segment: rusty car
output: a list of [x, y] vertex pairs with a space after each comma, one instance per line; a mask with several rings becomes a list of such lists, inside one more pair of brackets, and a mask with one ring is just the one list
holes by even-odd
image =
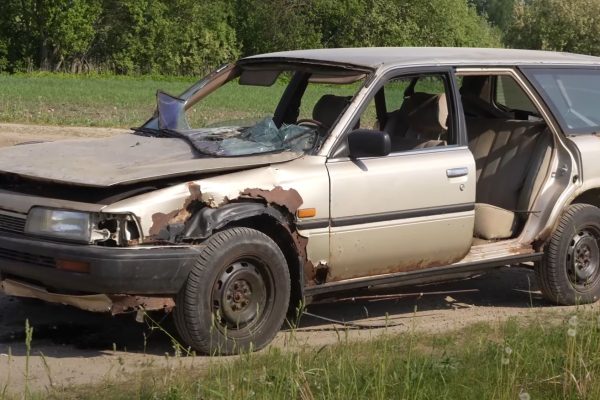
[[[177, 97], [158, 91], [155, 115], [130, 133], [99, 139], [77, 139], [20, 145], [0, 150], [0, 286], [6, 295], [34, 298], [112, 314], [161, 310], [171, 312], [184, 345], [202, 353], [231, 354], [263, 348], [275, 337], [292, 309], [317, 297], [382, 285], [409, 285], [469, 277], [498, 267], [520, 264], [535, 268], [544, 297], [556, 304], [592, 303], [600, 296], [600, 177], [600, 58], [566, 53], [500, 49], [446, 48], [354, 48], [287, 51], [248, 57], [218, 68]], [[231, 109], [249, 96], [240, 96], [241, 91], [252, 91], [253, 104], [245, 104], [239, 113], [206, 113], [206, 104], [227, 103]]]

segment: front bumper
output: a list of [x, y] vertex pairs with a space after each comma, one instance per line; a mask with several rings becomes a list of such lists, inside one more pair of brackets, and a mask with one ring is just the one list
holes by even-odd
[[[67, 244], [21, 235], [15, 235], [7, 233], [0, 233], [0, 276], [30, 282], [54, 292], [149, 295], [175, 295], [183, 285], [200, 250], [193, 246], [186, 247], [172, 246], [115, 248], [90, 245]], [[89, 273], [74, 272], [56, 269], [55, 260], [65, 260], [77, 262], [89, 263]]]

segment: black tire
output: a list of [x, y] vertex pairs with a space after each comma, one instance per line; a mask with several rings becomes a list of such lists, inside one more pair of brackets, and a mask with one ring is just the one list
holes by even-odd
[[594, 206], [586, 204], [575, 204], [568, 207], [562, 216], [557, 227], [546, 245], [545, 252], [542, 262], [536, 265], [536, 272], [544, 297], [554, 303], [561, 305], [571, 305], [591, 303], [597, 301], [600, 297], [600, 209]]
[[280, 329], [284, 321], [288, 307], [290, 295], [290, 276], [285, 257], [276, 243], [263, 233], [249, 228], [236, 227], [216, 233], [201, 245], [201, 252], [184, 286], [177, 296], [174, 318], [177, 329], [185, 344], [202, 354], [237, 354], [244, 351], [261, 349], [271, 341]]

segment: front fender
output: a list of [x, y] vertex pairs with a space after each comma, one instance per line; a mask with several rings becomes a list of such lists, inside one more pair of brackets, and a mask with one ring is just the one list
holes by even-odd
[[226, 204], [218, 208], [203, 207], [199, 210], [183, 225], [179, 235], [179, 240], [202, 240], [208, 238], [214, 231], [222, 228], [234, 222], [258, 216], [266, 216], [274, 219], [280, 224], [284, 226], [289, 226], [293, 221], [291, 216], [270, 205], [256, 202], [238, 202]]

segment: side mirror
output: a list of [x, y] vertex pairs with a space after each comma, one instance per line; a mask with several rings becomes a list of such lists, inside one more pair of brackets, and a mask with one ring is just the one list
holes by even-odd
[[388, 133], [382, 131], [363, 129], [358, 129], [349, 133], [348, 138], [348, 143], [349, 155], [351, 158], [370, 157], [380, 157], [387, 156], [391, 151], [391, 141]]

